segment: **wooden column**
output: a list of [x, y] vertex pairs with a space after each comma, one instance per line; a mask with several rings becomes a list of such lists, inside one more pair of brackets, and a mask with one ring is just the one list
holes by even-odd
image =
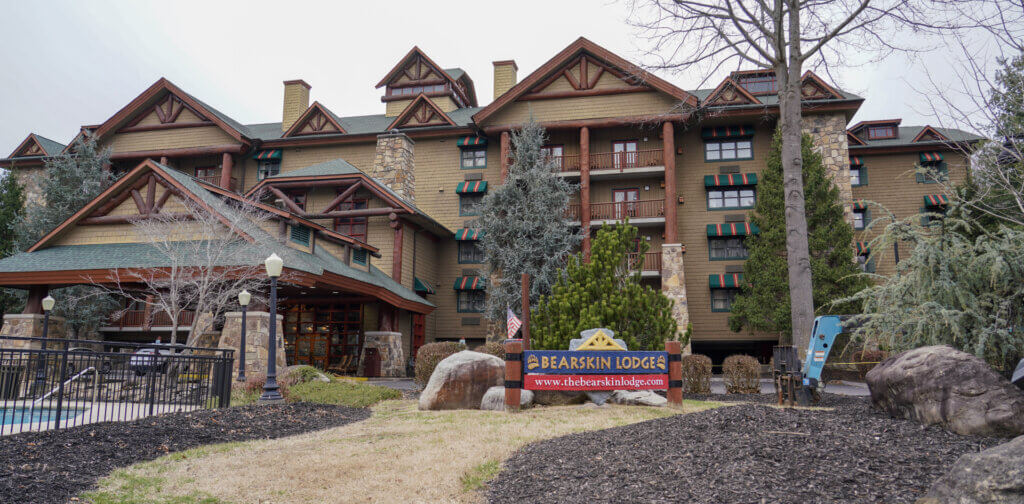
[[48, 294], [48, 285], [33, 285], [29, 286], [29, 290], [23, 314], [43, 314], [42, 301]]
[[224, 152], [222, 156], [220, 187], [229, 190], [235, 190], [231, 186], [231, 182], [233, 166], [233, 157], [230, 153]]
[[500, 136], [500, 142], [501, 182], [504, 183], [508, 175], [508, 171], [510, 154], [510, 137], [509, 132], [503, 131]]
[[162, 165], [166, 166], [168, 163], [168, 159], [166, 156], [162, 156], [160, 159], [159, 163]]
[[505, 369], [505, 408], [507, 412], [518, 412], [520, 408], [520, 402], [523, 378], [522, 371], [523, 343], [519, 340], [506, 340], [504, 346], [506, 354]]
[[395, 220], [390, 223], [394, 230], [394, 239], [392, 265], [392, 279], [399, 283], [402, 284], [402, 264], [404, 237], [404, 227], [401, 221]]
[[668, 354], [669, 367], [668, 371], [669, 387], [668, 386], [666, 397], [670, 405], [676, 407], [682, 407], [682, 384], [681, 355], [681, 343], [678, 341], [665, 341], [665, 349]]
[[582, 245], [582, 249], [585, 259], [589, 262], [590, 250], [590, 178], [589, 153], [589, 128], [585, 126], [580, 129], [580, 208], [581, 226], [584, 236]]
[[665, 121], [663, 125], [663, 161], [665, 169], [665, 198], [664, 202], [665, 226], [665, 243], [678, 243], [677, 230], [677, 212], [678, 202], [676, 180], [674, 135], [673, 122]]

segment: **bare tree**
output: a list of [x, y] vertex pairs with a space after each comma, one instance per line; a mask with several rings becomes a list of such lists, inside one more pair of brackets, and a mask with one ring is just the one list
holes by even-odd
[[149, 307], [153, 315], [162, 314], [169, 318], [171, 326], [171, 343], [177, 343], [183, 313], [194, 310], [195, 316], [187, 329], [189, 333], [186, 343], [190, 347], [196, 344], [198, 336], [210, 329], [209, 325], [226, 311], [235, 306], [237, 293], [244, 289], [254, 293], [264, 292], [267, 281], [261, 261], [265, 255], [258, 245], [250, 243], [238, 232], [238, 228], [256, 229], [269, 219], [269, 215], [251, 205], [238, 203], [231, 207], [228, 219], [191, 202], [185, 202], [186, 212], [154, 214], [132, 221], [133, 229], [140, 241], [152, 247], [150, 261], [159, 268], [130, 268], [124, 272], [114, 272], [113, 284], [97, 282], [105, 291]]
[[[957, 28], [998, 22], [998, 2], [974, 0], [950, 1], [868, 0], [634, 0], [632, 21], [650, 43], [649, 54], [658, 60], [649, 67], [674, 71], [695, 70], [709, 78], [728, 68], [752, 67], [773, 72], [777, 81], [785, 197], [786, 244], [793, 333], [792, 342], [802, 349], [806, 347], [813, 321], [812, 283], [802, 182], [801, 133], [802, 126], [801, 79], [805, 68], [822, 68], [827, 72], [831, 66], [850, 63], [858, 57], [861, 61], [881, 58], [898, 51], [919, 51], [928, 49], [919, 35]], [[896, 36], [901, 30], [914, 32], [914, 38]], [[969, 12], [970, 16], [956, 16], [959, 11]], [[913, 40], [907, 44], [898, 44], [896, 40]]]

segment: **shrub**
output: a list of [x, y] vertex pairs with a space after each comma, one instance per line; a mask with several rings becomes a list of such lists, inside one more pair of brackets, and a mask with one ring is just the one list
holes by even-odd
[[400, 391], [391, 388], [359, 383], [343, 379], [330, 382], [312, 381], [303, 382], [293, 386], [289, 390], [289, 402], [307, 402], [355, 407], [367, 407], [388, 399], [399, 399], [403, 396]]
[[489, 342], [479, 346], [474, 351], [493, 355], [503, 360], [505, 359], [505, 353], [504, 344], [497, 342]]
[[876, 362], [880, 362], [886, 358], [887, 358], [887, 353], [881, 350], [864, 350], [853, 353], [853, 360], [858, 363], [856, 366], [858, 374], [861, 380], [865, 379], [866, 374], [877, 365]]
[[712, 372], [712, 362], [710, 358], [704, 355], [696, 354], [682, 356], [682, 376], [684, 384], [684, 393], [691, 394], [710, 394], [710, 383]]
[[[264, 374], [248, 374], [245, 384], [235, 384], [232, 389], [232, 397], [231, 404], [235, 406], [249, 404], [256, 401], [262, 393], [266, 379]], [[284, 398], [288, 400], [289, 394], [289, 384], [282, 380], [278, 380], [279, 391]]]
[[418, 350], [415, 365], [415, 382], [421, 386], [425, 386], [437, 365], [442, 360], [451, 355], [465, 349], [465, 345], [453, 342], [437, 342], [425, 344]]
[[725, 359], [723, 366], [723, 373], [725, 380], [725, 384], [727, 393], [760, 393], [760, 364], [755, 357], [744, 355], [732, 355]]
[[279, 384], [284, 384], [290, 387], [302, 383], [310, 382], [316, 380], [321, 376], [326, 376], [323, 372], [313, 366], [305, 365], [291, 368], [278, 377]]

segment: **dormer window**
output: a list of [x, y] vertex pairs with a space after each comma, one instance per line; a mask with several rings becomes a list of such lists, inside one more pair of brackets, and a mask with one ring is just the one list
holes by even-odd
[[774, 73], [755, 74], [738, 75], [735, 79], [740, 85], [750, 93], [754, 95], [773, 94], [778, 93], [777, 81]]
[[868, 140], [874, 140], [897, 138], [896, 127], [891, 125], [879, 125], [877, 126], [870, 126], [867, 128]]
[[394, 87], [387, 87], [387, 94], [390, 96], [416, 96], [422, 93], [428, 94], [443, 93], [447, 90], [447, 84], [436, 84], [438, 85]]

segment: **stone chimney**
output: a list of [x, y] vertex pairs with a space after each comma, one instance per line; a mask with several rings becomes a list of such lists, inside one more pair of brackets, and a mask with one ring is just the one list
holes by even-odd
[[493, 61], [494, 73], [493, 82], [494, 86], [493, 93], [493, 99], [496, 99], [517, 84], [517, 73], [518, 67], [514, 60]]
[[392, 132], [383, 134], [377, 136], [376, 152], [372, 171], [369, 175], [388, 187], [394, 192], [411, 204], [415, 203], [414, 143], [405, 133], [393, 130]]
[[309, 107], [309, 93], [311, 86], [303, 80], [294, 80], [284, 81], [284, 93], [282, 123], [282, 131], [287, 131], [294, 123]]

